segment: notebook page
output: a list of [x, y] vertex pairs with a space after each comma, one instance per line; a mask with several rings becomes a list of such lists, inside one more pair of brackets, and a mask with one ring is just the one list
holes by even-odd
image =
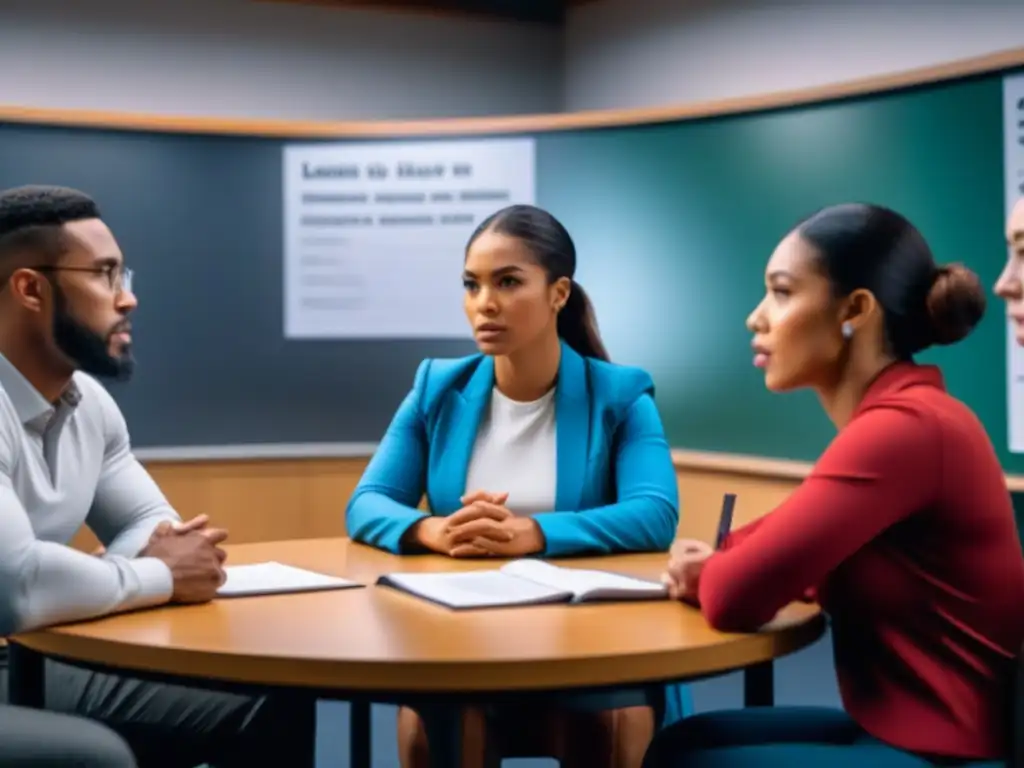
[[665, 592], [665, 586], [659, 583], [604, 571], [560, 567], [538, 560], [525, 559], [514, 561], [503, 566], [501, 570], [510, 575], [537, 583], [570, 591], [577, 596], [596, 593], [607, 594], [611, 596], [647, 595], [656, 596]]
[[507, 576], [499, 570], [488, 571], [453, 573], [396, 573], [383, 577], [379, 583], [390, 585], [429, 600], [454, 608], [478, 608], [537, 604], [566, 599], [570, 596], [564, 588], [554, 588], [534, 582]]
[[228, 578], [218, 590], [217, 597], [225, 597], [268, 594], [360, 587], [361, 584], [340, 577], [323, 574], [283, 564], [278, 562], [271, 561], [262, 563], [231, 566], [224, 567]]

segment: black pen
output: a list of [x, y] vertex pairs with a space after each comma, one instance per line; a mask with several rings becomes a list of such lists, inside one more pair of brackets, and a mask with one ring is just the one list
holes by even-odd
[[717, 534], [715, 544], [715, 550], [720, 549], [731, 530], [733, 514], [736, 500], [736, 494], [730, 493], [725, 493], [723, 500], [723, 504]]

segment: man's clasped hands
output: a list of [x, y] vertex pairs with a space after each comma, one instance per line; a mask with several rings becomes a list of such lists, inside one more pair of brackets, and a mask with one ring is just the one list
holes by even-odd
[[545, 544], [541, 529], [531, 517], [515, 515], [505, 507], [509, 494], [505, 492], [472, 491], [459, 499], [463, 507], [448, 516], [426, 516], [410, 531], [417, 544], [424, 549], [454, 557], [521, 557], [543, 551]]
[[[228, 537], [227, 530], [210, 526], [208, 515], [200, 515], [186, 522], [163, 521], [154, 528], [146, 545], [136, 556], [155, 558], [165, 563], [170, 570], [173, 583], [172, 602], [183, 603], [202, 603], [213, 599], [227, 577], [223, 567], [228, 553], [220, 546]], [[98, 557], [106, 554], [105, 549], [101, 547], [92, 553]]]

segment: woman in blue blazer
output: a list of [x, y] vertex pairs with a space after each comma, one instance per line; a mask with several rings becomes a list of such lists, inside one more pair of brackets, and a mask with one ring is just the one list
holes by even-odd
[[[669, 550], [678, 525], [678, 492], [674, 467], [654, 400], [651, 376], [639, 369], [611, 364], [599, 336], [589, 300], [573, 278], [576, 266], [575, 246], [565, 228], [549, 213], [531, 206], [511, 206], [483, 221], [470, 240], [464, 266], [465, 310], [481, 353], [457, 360], [425, 360], [347, 506], [346, 525], [352, 539], [399, 554], [431, 551], [454, 557], [547, 557]], [[638, 767], [658, 721], [673, 722], [691, 710], [687, 688], [654, 685], [604, 694], [547, 696], [537, 703], [574, 716], [550, 719], [573, 731], [552, 740], [569, 745], [571, 754], [555, 754], [566, 765]], [[417, 713], [403, 708], [399, 720], [399, 748], [403, 767], [427, 764], [426, 739]], [[525, 737], [509, 712], [499, 712], [497, 720], [513, 744]], [[430, 513], [416, 509], [425, 493]], [[594, 739], [595, 727], [606, 740]]]

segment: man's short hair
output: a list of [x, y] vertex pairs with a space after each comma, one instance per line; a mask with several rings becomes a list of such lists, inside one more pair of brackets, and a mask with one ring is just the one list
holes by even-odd
[[1, 263], [14, 253], [30, 252], [44, 264], [50, 264], [61, 258], [67, 247], [66, 241], [62, 236], [62, 227], [71, 222], [102, 217], [99, 208], [93, 199], [84, 193], [67, 187], [43, 185], [31, 185], [0, 191], [0, 271], [5, 265]]

